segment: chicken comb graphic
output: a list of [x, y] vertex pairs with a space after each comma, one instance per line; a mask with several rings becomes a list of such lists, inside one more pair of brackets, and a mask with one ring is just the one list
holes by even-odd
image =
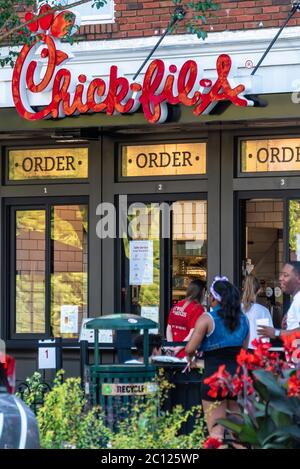
[[25, 22], [33, 21], [27, 25], [32, 34], [40, 34], [38, 33], [47, 34], [53, 36], [54, 38], [61, 39], [76, 32], [75, 24], [76, 22], [76, 18], [75, 14], [70, 11], [66, 10], [62, 11], [54, 11], [47, 3], [40, 8], [38, 15], [28, 11], [25, 15]]

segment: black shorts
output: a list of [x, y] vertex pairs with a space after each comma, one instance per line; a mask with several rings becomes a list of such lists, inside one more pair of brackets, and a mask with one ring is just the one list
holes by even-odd
[[211, 376], [218, 371], [219, 367], [225, 364], [226, 368], [224, 369], [232, 375], [236, 373], [238, 365], [237, 364], [236, 358], [240, 351], [241, 347], [227, 347], [229, 348], [220, 349], [204, 353], [204, 361], [205, 369], [204, 373], [202, 377], [201, 392], [201, 399], [206, 401], [213, 402], [227, 400], [231, 400], [235, 401], [236, 397], [230, 396], [222, 397], [221, 389], [216, 397], [209, 396], [210, 386], [204, 383], [205, 379]]

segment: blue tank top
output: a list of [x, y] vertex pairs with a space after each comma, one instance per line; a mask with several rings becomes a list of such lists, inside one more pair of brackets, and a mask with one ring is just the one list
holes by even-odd
[[221, 306], [219, 305], [212, 310], [212, 311], [208, 313], [211, 317], [214, 323], [214, 328], [211, 334], [205, 337], [201, 345], [199, 350], [204, 351], [209, 351], [216, 350], [221, 348], [234, 347], [242, 347], [243, 343], [247, 336], [249, 332], [249, 323], [246, 315], [241, 312], [239, 325], [234, 331], [230, 331], [224, 324], [224, 319], [219, 315], [219, 311], [221, 311]]

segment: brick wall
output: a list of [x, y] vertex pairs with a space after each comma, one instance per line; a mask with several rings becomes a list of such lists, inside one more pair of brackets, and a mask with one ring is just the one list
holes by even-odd
[[[80, 32], [81, 38], [91, 40], [107, 39], [128, 38], [159, 35], [167, 28], [174, 8], [174, 3], [170, 0], [157, 1], [155, 0], [115, 0], [116, 21], [115, 24], [100, 25], [93, 25], [82, 28]], [[205, 29], [209, 31], [241, 30], [248, 29], [276, 27], [281, 25], [291, 7], [291, 0], [242, 0], [238, 1], [224, 0], [215, 0], [215, 2], [220, 4], [220, 9], [208, 20], [208, 24]], [[300, 12], [291, 20], [290, 25], [300, 25]], [[185, 33], [186, 29], [181, 27], [177, 33]]]
[[252, 262], [256, 268], [255, 273], [260, 279], [264, 279], [269, 284], [273, 281], [277, 281], [279, 273], [283, 264], [283, 241], [282, 237], [283, 225], [283, 217], [284, 209], [282, 200], [270, 200], [266, 201], [262, 200], [247, 201], [246, 208], [246, 224], [248, 231], [248, 250], [247, 257], [251, 258]]
[[[143, 37], [161, 35], [169, 25], [172, 13], [176, 9], [172, 0], [164, 0], [160, 1], [152, 0], [115, 0], [115, 23], [111, 24], [93, 25], [82, 27], [79, 33], [79, 39], [84, 40], [95, 40]], [[281, 25], [286, 18], [287, 14], [291, 7], [291, 0], [213, 0], [220, 5], [220, 9], [212, 14], [208, 20], [208, 24], [203, 28], [210, 32], [218, 32], [228, 30], [232, 31], [250, 29], [277, 27]], [[294, 16], [294, 18], [290, 21], [289, 26], [300, 25], [300, 12]], [[182, 26], [175, 33], [186, 33], [186, 28]], [[20, 15], [24, 17], [24, 7], [19, 6]], [[184, 22], [186, 23], [189, 18], [188, 14]], [[187, 4], [191, 0], [183, 0]]]

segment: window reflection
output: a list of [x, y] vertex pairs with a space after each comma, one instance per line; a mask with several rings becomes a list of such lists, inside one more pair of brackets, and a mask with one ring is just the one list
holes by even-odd
[[16, 213], [16, 310], [16, 333], [45, 333], [45, 246], [46, 218], [44, 210], [18, 210]]
[[294, 261], [299, 261], [300, 259], [300, 200], [290, 200], [289, 203], [289, 260]]
[[[54, 337], [59, 337], [72, 338], [77, 337], [82, 319], [87, 316], [87, 270], [88, 242], [87, 219], [87, 206], [78, 205], [53, 206], [51, 213], [52, 266], [51, 279], [51, 323], [52, 333]], [[68, 319], [64, 313], [67, 307], [73, 311]]]

